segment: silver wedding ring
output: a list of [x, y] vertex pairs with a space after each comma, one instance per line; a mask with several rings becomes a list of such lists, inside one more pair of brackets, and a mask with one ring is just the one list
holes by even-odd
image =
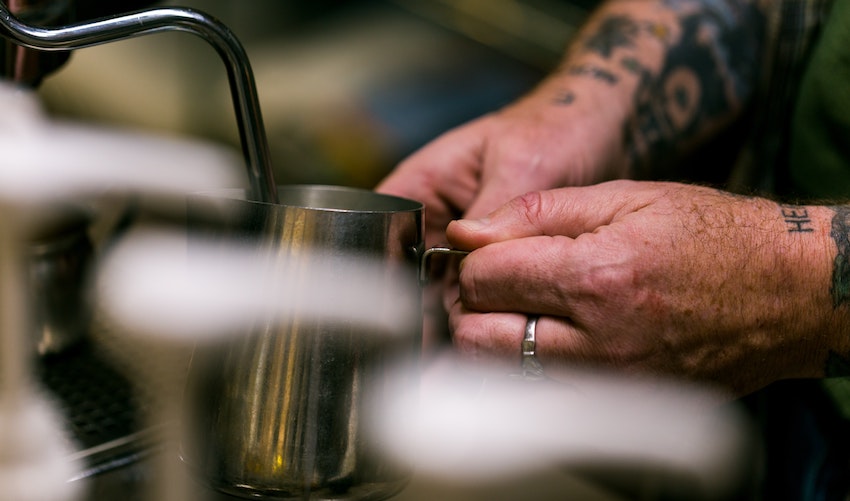
[[521, 371], [520, 375], [523, 379], [532, 380], [539, 380], [545, 378], [542, 365], [536, 357], [536, 329], [539, 318], [537, 315], [529, 315], [525, 326], [524, 335], [521, 344]]

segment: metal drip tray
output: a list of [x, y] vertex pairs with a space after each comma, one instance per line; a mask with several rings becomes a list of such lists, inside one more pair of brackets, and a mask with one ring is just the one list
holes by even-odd
[[135, 398], [133, 389], [129, 381], [109, 364], [103, 358], [90, 343], [83, 343], [64, 353], [39, 360], [38, 371], [41, 381], [53, 395], [58, 398], [74, 439], [84, 448], [94, 447], [138, 431], [137, 412], [140, 402]]
[[[135, 386], [124, 373], [116, 369], [107, 352], [95, 343], [85, 341], [62, 353], [40, 359], [35, 368], [36, 374], [49, 395], [53, 397], [66, 422], [67, 438], [73, 441], [75, 452], [73, 459], [83, 461], [85, 468], [76, 480], [90, 477], [132, 464], [156, 450], [159, 446], [156, 430], [145, 422], [151, 402], [150, 397], [165, 381], [146, 381], [145, 386]], [[144, 363], [156, 364], [156, 357], [144, 357]]]

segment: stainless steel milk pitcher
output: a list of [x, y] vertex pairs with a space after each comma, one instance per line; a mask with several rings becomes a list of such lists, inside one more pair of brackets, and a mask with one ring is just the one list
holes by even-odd
[[194, 196], [189, 205], [190, 227], [196, 208], [220, 210], [238, 209], [238, 216], [220, 232], [256, 243], [258, 247], [287, 256], [291, 280], [311, 280], [299, 273], [299, 263], [307, 264], [317, 251], [341, 257], [354, 254], [381, 260], [382, 280], [403, 280], [410, 284], [379, 307], [401, 308], [418, 316], [399, 326], [400, 332], [384, 333], [365, 332], [363, 327], [295, 316], [278, 323], [263, 324], [251, 333], [225, 345], [199, 350], [193, 357], [187, 392], [191, 437], [183, 458], [204, 482], [221, 491], [238, 496], [272, 499], [381, 499], [392, 495], [404, 487], [409, 472], [377, 455], [364, 430], [368, 404], [377, 399], [390, 399], [405, 391], [415, 391], [417, 381], [399, 381], [395, 367], [399, 360], [416, 360], [421, 346], [421, 294], [418, 274], [423, 249], [422, 204], [365, 190], [323, 186], [289, 186], [278, 188], [279, 204], [247, 201], [239, 190]]

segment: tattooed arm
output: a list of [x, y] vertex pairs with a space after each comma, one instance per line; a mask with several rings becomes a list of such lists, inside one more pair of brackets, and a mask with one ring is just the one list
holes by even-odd
[[[456, 217], [481, 217], [522, 193], [559, 187], [591, 184], [615, 178], [647, 176], [649, 166], [668, 162], [716, 132], [739, 114], [753, 87], [753, 63], [761, 47], [762, 17], [749, 0], [625, 0], [603, 3], [568, 50], [562, 66], [526, 96], [510, 106], [444, 134], [405, 160], [377, 187], [378, 191], [417, 199], [426, 205], [425, 233], [427, 246], [445, 243], [445, 227]], [[433, 286], [426, 294], [426, 339], [432, 339], [429, 325], [443, 326], [440, 293]]]
[[516, 198], [484, 219], [452, 222], [446, 233], [454, 246], [474, 251], [462, 262], [459, 297], [450, 314], [455, 346], [476, 358], [497, 356], [518, 363], [519, 342], [528, 313], [542, 315], [537, 325], [537, 354], [548, 375], [557, 376], [560, 365], [588, 364], [637, 374], [662, 375], [718, 385], [736, 395], [744, 395], [779, 379], [850, 375], [850, 206], [787, 206], [762, 198], [742, 197], [703, 187], [672, 183], [617, 181], [584, 188], [568, 188], [532, 193]]
[[668, 0], [659, 2], [633, 1], [611, 2], [593, 17], [571, 49], [560, 71], [550, 79], [551, 93], [562, 96], [560, 102], [571, 103], [596, 90], [581, 87], [574, 77], [582, 77], [623, 89], [619, 105], [623, 107], [622, 140], [624, 158], [615, 159], [615, 174], [642, 178], [658, 178], [686, 154], [718, 133], [739, 117], [755, 88], [765, 29], [765, 13], [755, 0], [708, 1], [692, 0]]
[[443, 242], [445, 226], [456, 216], [479, 217], [526, 191], [592, 183], [623, 177], [649, 177], [737, 119], [752, 92], [762, 38], [763, 16], [752, 0], [624, 0], [607, 2], [592, 16], [570, 47], [560, 68], [517, 103], [443, 135], [401, 163], [377, 190], [422, 200], [427, 205], [426, 238], [430, 244]]

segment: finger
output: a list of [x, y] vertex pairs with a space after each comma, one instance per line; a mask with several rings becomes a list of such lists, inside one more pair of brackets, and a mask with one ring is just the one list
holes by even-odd
[[418, 171], [411, 169], [403, 169], [402, 166], [375, 188], [377, 192], [406, 198], [422, 203], [424, 207], [424, 233], [426, 246], [430, 247], [446, 243], [445, 231], [447, 224], [462, 212], [449, 199], [455, 195], [449, 194], [444, 194], [438, 180], [428, 178]]
[[[528, 192], [550, 188], [551, 187], [544, 176], [537, 174], [533, 166], [524, 166], [518, 161], [509, 162], [499, 159], [493, 160], [485, 159], [485, 161], [500, 161], [499, 169], [488, 169], [482, 166], [482, 176], [486, 176], [481, 181], [481, 187], [475, 199], [463, 215], [463, 219], [478, 219], [486, 216], [511, 200]], [[532, 162], [528, 159], [525, 163]]]
[[443, 306], [446, 311], [450, 311], [451, 307], [460, 298], [459, 279], [459, 273], [458, 266], [454, 266], [447, 269], [445, 274], [441, 280], [443, 292]]
[[550, 189], [570, 185], [581, 180], [582, 166], [590, 162], [584, 162], [585, 155], [577, 154], [581, 147], [571, 141], [563, 142], [563, 125], [554, 126], [547, 119], [548, 113], [539, 109], [536, 105], [530, 106], [524, 104], [506, 109], [492, 116], [493, 120], [486, 123], [490, 126], [487, 146], [481, 159], [482, 165], [479, 194], [463, 216], [466, 219], [482, 218], [510, 200], [527, 192]]
[[459, 276], [460, 298], [466, 307], [479, 311], [526, 311], [557, 316], [574, 317], [574, 307], [586, 298], [586, 294], [580, 294], [581, 276], [597, 264], [587, 262], [587, 256], [595, 256], [604, 262], [607, 258], [587, 249], [589, 244], [564, 237], [536, 236], [496, 243], [478, 249], [468, 255], [462, 262]]
[[[453, 344], [458, 352], [472, 361], [488, 363], [496, 360], [519, 367], [522, 357], [522, 343], [528, 318], [527, 314], [517, 313], [482, 313], [466, 309], [462, 304], [456, 302], [450, 313], [450, 324]], [[603, 358], [602, 352], [596, 349], [592, 339], [566, 319], [557, 317], [543, 316], [538, 319], [535, 334], [535, 355], [544, 367], [553, 368], [570, 364], [582, 364], [598, 361]]]
[[472, 360], [479, 362], [505, 361], [519, 364], [521, 355], [520, 344], [527, 318], [524, 314], [516, 313], [482, 313], [466, 309], [460, 302], [456, 302], [451, 309], [449, 317], [449, 325], [453, 344], [459, 353]]
[[627, 181], [617, 181], [593, 186], [531, 192], [513, 199], [484, 218], [475, 220], [465, 219], [451, 222], [447, 229], [447, 237], [451, 245], [464, 249], [475, 249], [494, 242], [539, 235], [562, 235], [574, 238], [581, 234], [591, 232], [602, 226], [610, 224], [619, 217], [648, 203], [653, 197], [661, 196], [648, 185]]
[[480, 153], [483, 143], [477, 127], [474, 122], [469, 126], [462, 127], [449, 131], [411, 155], [396, 167], [375, 189], [379, 192], [413, 199], [425, 204], [426, 234], [426, 245], [431, 246], [445, 243], [444, 231], [449, 221], [461, 215], [469, 206], [478, 190], [480, 166]]

